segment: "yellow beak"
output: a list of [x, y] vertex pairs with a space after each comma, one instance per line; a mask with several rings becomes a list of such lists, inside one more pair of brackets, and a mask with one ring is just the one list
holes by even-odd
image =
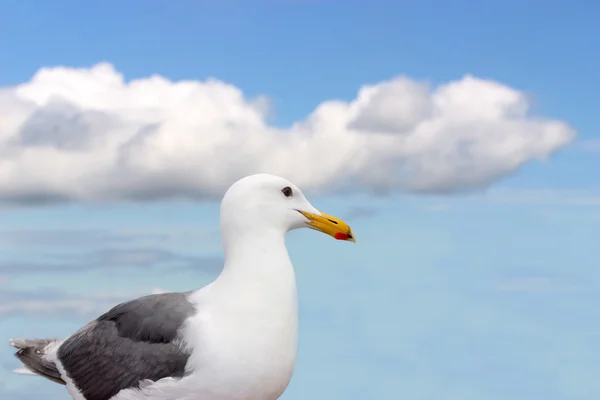
[[356, 242], [353, 232], [347, 223], [337, 218], [321, 212], [321, 215], [314, 214], [306, 211], [297, 210], [309, 220], [306, 224], [307, 224], [309, 228], [320, 231], [329, 235], [338, 240], [350, 241], [351, 242]]

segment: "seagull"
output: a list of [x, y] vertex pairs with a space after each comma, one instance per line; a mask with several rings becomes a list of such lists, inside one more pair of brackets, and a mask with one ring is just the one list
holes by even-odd
[[118, 304], [65, 339], [11, 339], [10, 344], [17, 349], [15, 355], [25, 366], [17, 371], [38, 375], [63, 385], [74, 400], [276, 400], [285, 392], [293, 373], [297, 355], [298, 333], [298, 310], [295, 274], [285, 243], [285, 234], [289, 231], [305, 227], [322, 232], [342, 241], [356, 242], [354, 235], [347, 223], [314, 208], [299, 188], [284, 178], [267, 174], [254, 174], [238, 180], [225, 192], [220, 209], [220, 226], [225, 259], [222, 271], [214, 281], [197, 290], [149, 295]]

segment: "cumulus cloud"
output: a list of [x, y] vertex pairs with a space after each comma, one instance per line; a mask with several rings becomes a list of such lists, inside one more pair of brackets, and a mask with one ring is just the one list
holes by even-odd
[[337, 190], [448, 192], [484, 187], [531, 161], [545, 159], [574, 138], [575, 132], [566, 122], [529, 115], [529, 98], [524, 93], [496, 82], [469, 76], [436, 87], [404, 77], [361, 87], [352, 101], [326, 100], [309, 115], [285, 129], [268, 124], [268, 101], [263, 97], [248, 100], [239, 88], [215, 79], [172, 82], [158, 75], [127, 81], [111, 64], [101, 63], [89, 68], [42, 68], [26, 83], [0, 89], [0, 202], [92, 201], [134, 199], [186, 198], [203, 199], [219, 196], [237, 178], [254, 172], [268, 172], [286, 176], [310, 191]]

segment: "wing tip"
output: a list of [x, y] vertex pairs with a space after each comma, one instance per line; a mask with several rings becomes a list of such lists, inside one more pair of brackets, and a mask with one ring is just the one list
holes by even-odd
[[9, 338], [8, 341], [9, 345], [10, 345], [15, 348], [19, 349], [23, 349], [24, 348], [29, 347], [28, 340], [26, 339], [13, 338]]

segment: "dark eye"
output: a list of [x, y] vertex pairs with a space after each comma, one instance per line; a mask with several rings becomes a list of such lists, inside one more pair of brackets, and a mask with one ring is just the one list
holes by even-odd
[[287, 186], [281, 190], [282, 194], [286, 197], [291, 197], [293, 194], [293, 192], [291, 188]]

